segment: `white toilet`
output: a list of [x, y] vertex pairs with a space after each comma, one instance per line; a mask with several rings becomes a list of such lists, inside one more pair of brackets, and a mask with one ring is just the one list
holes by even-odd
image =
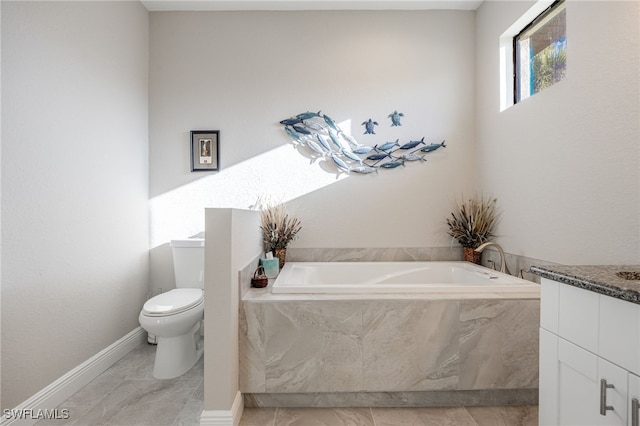
[[157, 337], [157, 346], [153, 372], [154, 377], [160, 379], [170, 379], [181, 375], [193, 367], [202, 355], [203, 351], [203, 339], [199, 333], [204, 310], [204, 238], [193, 238], [182, 240], [172, 240], [171, 244], [175, 274], [176, 288], [149, 299], [144, 305], [139, 317], [139, 323], [147, 332]]

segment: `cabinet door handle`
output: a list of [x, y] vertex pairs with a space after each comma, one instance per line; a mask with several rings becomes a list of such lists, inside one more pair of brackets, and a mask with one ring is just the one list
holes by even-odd
[[632, 401], [631, 425], [632, 426], [640, 426], [639, 421], [640, 402], [637, 398], [633, 398]]
[[615, 388], [615, 386], [611, 384], [607, 384], [607, 382], [605, 379], [601, 379], [600, 386], [600, 414], [605, 417], [608, 410], [614, 410], [614, 407], [606, 405], [606, 393], [608, 388]]

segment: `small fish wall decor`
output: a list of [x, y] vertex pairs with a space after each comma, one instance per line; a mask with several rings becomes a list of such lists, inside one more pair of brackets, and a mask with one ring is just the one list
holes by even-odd
[[[425, 162], [428, 154], [442, 148], [446, 148], [445, 141], [427, 144], [424, 137], [418, 139], [402, 142], [399, 138], [394, 141], [386, 141], [372, 146], [359, 143], [356, 139], [344, 132], [329, 115], [319, 112], [305, 112], [279, 121], [294, 145], [305, 147], [308, 153], [314, 160], [320, 158], [332, 164], [338, 173], [377, 174], [379, 169], [393, 170], [401, 166], [406, 167], [406, 162]], [[375, 127], [379, 123], [370, 118], [362, 123], [365, 129], [364, 135], [375, 135]], [[397, 127], [402, 125], [400, 119], [405, 115], [396, 110], [388, 116], [392, 122], [391, 127]]]

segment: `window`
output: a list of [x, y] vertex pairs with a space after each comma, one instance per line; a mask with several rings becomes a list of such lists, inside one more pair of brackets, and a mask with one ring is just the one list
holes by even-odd
[[514, 65], [514, 104], [523, 100], [563, 79], [566, 73], [566, 49], [567, 45], [566, 30], [566, 12], [564, 0], [555, 2], [537, 17], [518, 34], [513, 39]]

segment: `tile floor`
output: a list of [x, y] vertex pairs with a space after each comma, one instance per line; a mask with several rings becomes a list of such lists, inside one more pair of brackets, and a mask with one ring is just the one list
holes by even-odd
[[436, 408], [300, 408], [296, 409], [276, 408], [246, 408], [240, 422], [240, 426], [369, 426], [538, 426], [537, 406], [502, 406], [500, 407], [458, 407]]
[[198, 425], [203, 406], [204, 384], [204, 364], [202, 359], [189, 371], [176, 379], [160, 380], [153, 378], [152, 374], [155, 346], [143, 343], [120, 360], [58, 407], [69, 410], [69, 419], [40, 421], [37, 426], [89, 426], [98, 425], [129, 426], [140, 425], [159, 426]]
[[[151, 377], [155, 347], [145, 343], [132, 351], [97, 378], [60, 405], [59, 409], [69, 409], [69, 420], [38, 421], [37, 426], [62, 425], [88, 426], [99, 425], [128, 426], [198, 426], [203, 405], [203, 382], [204, 368], [202, 359], [186, 375], [170, 380], [158, 380]], [[503, 426], [537, 426], [537, 406], [502, 406], [498, 407], [405, 408], [245, 408], [240, 426], [401, 426], [407, 425]]]

